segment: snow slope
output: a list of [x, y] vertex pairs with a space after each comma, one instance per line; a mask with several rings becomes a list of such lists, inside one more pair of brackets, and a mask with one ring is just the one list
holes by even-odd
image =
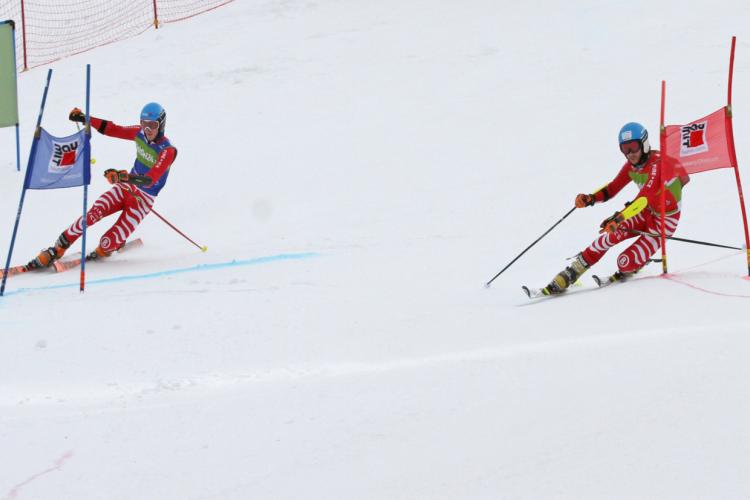
[[[19, 276], [9, 281], [0, 312], [0, 500], [44, 498], [325, 499], [747, 498], [750, 494], [750, 398], [747, 394], [750, 285], [744, 253], [675, 243], [668, 246], [672, 279], [662, 279], [654, 265], [630, 283], [595, 291], [589, 276], [564, 298], [528, 302], [519, 285], [542, 286], [597, 234], [598, 223], [636, 192], [633, 186], [608, 204], [575, 212], [487, 289], [482, 285], [570, 209], [575, 193], [594, 190], [612, 178], [623, 161], [614, 139], [623, 122], [641, 120], [657, 137], [660, 80], [667, 80], [667, 120], [675, 124], [705, 115], [724, 104], [730, 39], [736, 34], [734, 125], [743, 184], [749, 187], [750, 129], [750, 5], [740, 1], [687, 5], [683, 2], [527, 2], [249, 1], [55, 63], [44, 123], [51, 133], [70, 134], [69, 109], [83, 103], [85, 64], [92, 64], [92, 113], [125, 124], [135, 123], [142, 104], [157, 99], [168, 111], [167, 132], [180, 154], [155, 208], [210, 251], [203, 254], [151, 215], [136, 231], [147, 245], [88, 268], [86, 294], [78, 293], [76, 273]], [[743, 239], [733, 172], [723, 170], [696, 175], [686, 190], [679, 236], [741, 246]], [[13, 262], [24, 262], [53, 240], [81, 211], [81, 190], [28, 192]], [[18, 204], [22, 175], [15, 171], [14, 134], [0, 130], [0, 214], [3, 263]], [[91, 202], [108, 187], [99, 172], [132, 164], [133, 144], [94, 134]], [[47, 68], [19, 75], [24, 163], [30, 144]], [[615, 250], [592, 271], [603, 274], [614, 271]], [[106, 220], [91, 228], [91, 245], [109, 226]]]

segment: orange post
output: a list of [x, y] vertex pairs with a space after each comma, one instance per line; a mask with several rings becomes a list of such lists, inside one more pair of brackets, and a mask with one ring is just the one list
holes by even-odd
[[159, 25], [158, 16], [157, 1], [153, 0], [154, 20], [153, 24], [155, 29], [158, 29]]

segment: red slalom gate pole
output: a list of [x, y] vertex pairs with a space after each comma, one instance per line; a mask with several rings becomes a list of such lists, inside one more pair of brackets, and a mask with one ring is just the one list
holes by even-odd
[[728, 132], [728, 145], [733, 168], [734, 168], [744, 229], [748, 275], [750, 277], [750, 234], [748, 230], [747, 216], [746, 211], [737, 160], [733, 134], [732, 119], [732, 94], [733, 68], [736, 40], [736, 36], [733, 35], [731, 45], [728, 84], [728, 93], [726, 119], [726, 124]]
[[661, 101], [660, 124], [660, 148], [661, 152], [660, 163], [660, 177], [659, 181], [661, 185], [661, 192], [660, 199], [661, 207], [660, 211], [661, 215], [661, 229], [660, 234], [661, 238], [662, 260], [662, 273], [667, 274], [668, 270], [667, 266], [665, 225], [666, 217], [665, 209], [666, 199], [666, 184], [664, 176], [666, 148], [666, 130], [664, 122], [665, 118], [665, 80], [661, 81]]

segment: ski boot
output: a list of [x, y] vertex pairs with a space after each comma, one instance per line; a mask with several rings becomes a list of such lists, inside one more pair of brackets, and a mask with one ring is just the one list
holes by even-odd
[[47, 267], [50, 265], [56, 260], [62, 257], [66, 251], [71, 246], [64, 233], [62, 233], [58, 238], [53, 246], [43, 250], [25, 266], [27, 270], [32, 270]]
[[602, 278], [594, 274], [592, 277], [599, 287], [603, 287], [607, 286], [616, 282], [625, 281], [634, 275], [639, 271], [629, 272], [622, 272], [618, 270], [613, 274], [607, 278]]
[[571, 285], [577, 281], [588, 269], [589, 265], [584, 259], [580, 252], [574, 259], [571, 265], [567, 267], [553, 278], [551, 282], [546, 287], [541, 290], [544, 295], [554, 295], [562, 293]]
[[101, 246], [97, 246], [96, 249], [87, 255], [86, 260], [94, 260], [106, 258], [110, 256], [113, 252], [108, 252], [101, 248]]

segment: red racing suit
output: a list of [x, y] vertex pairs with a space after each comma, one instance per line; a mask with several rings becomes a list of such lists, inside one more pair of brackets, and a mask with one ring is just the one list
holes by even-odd
[[[633, 229], [654, 234], [661, 234], [662, 224], [660, 212], [661, 201], [660, 174], [661, 163], [659, 150], [651, 150], [644, 164], [636, 166], [627, 161], [612, 181], [594, 194], [595, 202], [605, 202], [617, 194], [632, 181], [641, 189], [635, 199], [645, 197], [648, 202], [647, 206], [639, 213], [623, 222], [615, 233], [604, 233], [591, 243], [582, 253], [585, 260], [590, 266], [598, 262], [609, 249], [624, 240], [638, 236], [637, 240], [620, 254], [617, 261], [618, 269], [622, 272], [634, 272], [643, 267], [660, 247], [660, 239], [649, 236], [639, 236], [628, 231]], [[681, 214], [681, 205], [682, 189], [689, 180], [688, 176], [676, 176], [666, 181], [667, 188], [665, 195], [665, 234], [670, 237], [676, 230]]]
[[[137, 157], [131, 173], [148, 176], [153, 181], [143, 189], [124, 183], [118, 183], [98, 198], [86, 215], [86, 226], [94, 225], [101, 219], [117, 212], [121, 212], [119, 217], [112, 227], [102, 235], [99, 246], [108, 254], [121, 247], [130, 235], [150, 211], [155, 199], [156, 195], [163, 186], [170, 167], [176, 157], [177, 151], [163, 135], [152, 143], [148, 142], [138, 125], [132, 126], [121, 126], [109, 121], [91, 117], [91, 125], [103, 134], [112, 137], [135, 141], [137, 146]], [[82, 217], [79, 217], [64, 233], [70, 245], [82, 235]], [[150, 165], [145, 164], [142, 158], [150, 159]]]

